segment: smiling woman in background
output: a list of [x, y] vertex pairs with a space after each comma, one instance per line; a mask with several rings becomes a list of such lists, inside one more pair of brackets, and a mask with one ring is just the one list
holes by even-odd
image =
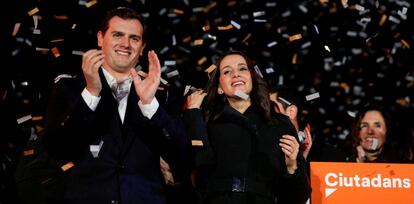
[[350, 161], [363, 162], [397, 162], [396, 151], [396, 140], [393, 138], [394, 134], [394, 125], [391, 119], [391, 115], [378, 105], [370, 104], [361, 109], [356, 116], [352, 126], [350, 135], [348, 137], [351, 150]]

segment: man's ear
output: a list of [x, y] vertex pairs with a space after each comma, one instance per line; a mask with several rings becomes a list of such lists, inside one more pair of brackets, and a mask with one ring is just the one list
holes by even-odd
[[102, 31], [99, 31], [97, 34], [98, 45], [101, 49], [103, 42], [103, 40], [104, 36], [102, 35], [104, 35]]
[[139, 56], [143, 56], [144, 51], [146, 46], [146, 43], [144, 43], [139, 54]]
[[295, 119], [297, 116], [298, 112], [298, 108], [297, 106], [292, 104], [293, 105], [291, 105], [286, 108], [286, 112], [287, 116], [291, 119]]

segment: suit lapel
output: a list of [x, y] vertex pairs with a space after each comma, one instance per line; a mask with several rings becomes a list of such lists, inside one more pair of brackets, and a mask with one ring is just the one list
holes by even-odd
[[139, 109], [138, 105], [138, 101], [139, 99], [135, 91], [135, 87], [132, 83], [128, 99], [125, 116], [124, 120], [124, 124], [122, 126], [122, 130], [124, 138], [124, 142], [122, 150], [122, 156], [126, 155], [128, 152], [131, 146], [138, 135], [136, 133], [144, 131], [141, 129], [143, 125], [147, 119], [146, 119], [140, 114], [141, 112]]
[[[114, 136], [113, 141], [121, 147], [123, 145], [122, 132], [122, 124], [118, 111], [117, 106], [117, 102], [113, 95], [111, 90], [106, 80], [102, 70], [100, 68], [99, 73], [101, 80], [102, 85], [101, 96], [101, 100], [98, 106], [99, 111], [104, 119], [103, 121], [110, 121], [108, 125], [109, 125], [110, 130], [114, 132]], [[104, 118], [108, 118], [108, 120], [105, 120]]]

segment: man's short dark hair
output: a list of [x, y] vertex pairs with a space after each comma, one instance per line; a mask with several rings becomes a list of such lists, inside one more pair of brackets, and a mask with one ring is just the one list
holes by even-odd
[[127, 19], [134, 19], [138, 20], [141, 24], [143, 28], [143, 42], [145, 43], [147, 38], [146, 35], [146, 27], [144, 19], [137, 11], [131, 8], [127, 7], [118, 7], [112, 9], [108, 11], [102, 21], [101, 27], [100, 31], [101, 30], [104, 35], [109, 28], [109, 22], [112, 18], [116, 16], [126, 20]]

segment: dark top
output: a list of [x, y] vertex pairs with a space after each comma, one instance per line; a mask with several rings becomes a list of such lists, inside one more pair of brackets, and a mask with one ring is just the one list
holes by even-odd
[[[309, 183], [304, 164], [304, 159], [299, 152], [298, 157], [298, 168], [295, 173], [291, 175], [287, 173], [284, 155], [279, 145], [279, 139], [285, 134], [296, 135], [294, 128], [284, 117], [279, 115], [275, 118], [277, 125], [267, 124], [254, 107], [250, 107], [242, 114], [227, 105], [223, 111], [210, 119], [205, 126], [200, 109], [191, 109], [184, 112], [184, 120], [190, 137], [194, 140], [202, 140], [204, 145], [196, 149], [196, 166], [202, 172], [206, 172], [205, 196], [204, 203], [237, 203], [241, 202], [254, 203], [275, 203], [275, 197], [278, 203], [305, 203], [309, 195]], [[234, 193], [238, 195], [232, 196], [225, 195]], [[242, 194], [249, 195], [243, 198]]]
[[[160, 155], [168, 162], [173, 170], [178, 169], [180, 164], [186, 162], [180, 158], [181, 151], [191, 146], [185, 134], [184, 128], [180, 120], [173, 120], [160, 106], [151, 120], [143, 116], [137, 104], [139, 99], [132, 85], [128, 100], [124, 123], [122, 124], [118, 113], [117, 104], [105, 79], [100, 69], [100, 75], [102, 83], [101, 99], [95, 111], [90, 110], [80, 94], [85, 86], [84, 79], [76, 77], [70, 78], [62, 78], [56, 83], [46, 117], [48, 126], [44, 138], [45, 146], [51, 156], [65, 162], [71, 162], [75, 165], [64, 172], [67, 179], [64, 198], [66, 203], [136, 203], [161, 204], [165, 203], [164, 188], [164, 181], [160, 171]], [[91, 148], [101, 146], [98, 154], [93, 156]]]

